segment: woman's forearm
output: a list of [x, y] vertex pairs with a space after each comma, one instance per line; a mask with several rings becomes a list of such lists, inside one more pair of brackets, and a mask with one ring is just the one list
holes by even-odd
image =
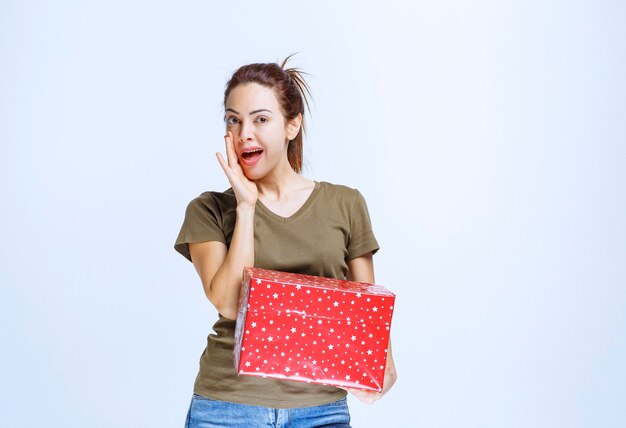
[[223, 263], [214, 276], [209, 287], [209, 297], [221, 315], [230, 319], [236, 319], [244, 266], [254, 266], [254, 218], [255, 206], [238, 206], [235, 227], [228, 252]]

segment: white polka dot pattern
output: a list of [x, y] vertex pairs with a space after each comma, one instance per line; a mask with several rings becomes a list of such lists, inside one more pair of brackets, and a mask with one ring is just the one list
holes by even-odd
[[380, 285], [376, 285], [254, 268], [246, 268], [244, 272], [243, 290], [236, 324], [234, 356], [236, 368], [239, 374], [260, 376], [379, 391], [382, 387], [395, 295]]

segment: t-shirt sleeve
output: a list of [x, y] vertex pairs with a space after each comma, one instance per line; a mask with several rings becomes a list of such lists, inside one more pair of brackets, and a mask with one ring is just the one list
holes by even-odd
[[348, 243], [348, 251], [347, 260], [350, 260], [370, 252], [374, 254], [379, 250], [379, 246], [372, 230], [371, 222], [365, 199], [357, 189], [355, 200], [350, 215], [350, 235]]
[[194, 198], [187, 206], [183, 223], [174, 245], [175, 250], [192, 262], [188, 244], [193, 242], [214, 241], [218, 241], [227, 244], [224, 234], [221, 212], [214, 197], [209, 193]]

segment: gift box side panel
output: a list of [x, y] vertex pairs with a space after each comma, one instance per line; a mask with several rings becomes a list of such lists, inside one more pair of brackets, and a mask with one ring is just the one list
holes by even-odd
[[242, 282], [242, 290], [240, 295], [238, 312], [237, 317], [234, 336], [234, 344], [233, 353], [235, 368], [238, 369], [240, 362], [241, 348], [243, 344], [247, 310], [249, 303], [249, 299], [250, 281], [251, 279], [249, 270], [245, 269]]

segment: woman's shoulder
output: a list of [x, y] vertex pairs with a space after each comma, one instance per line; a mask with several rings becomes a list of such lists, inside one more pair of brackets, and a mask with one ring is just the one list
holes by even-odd
[[220, 200], [230, 200], [236, 197], [232, 187], [222, 191], [205, 191], [201, 193], [198, 197], [207, 198], [212, 198]]
[[230, 188], [224, 191], [204, 191], [190, 201], [188, 205], [193, 205], [210, 209], [217, 208], [223, 211], [224, 208], [230, 207], [236, 204], [236, 197], [232, 188]]
[[328, 197], [339, 200], [353, 201], [361, 195], [358, 189], [351, 187], [347, 185], [328, 182], [324, 181], [320, 181], [320, 185]]

